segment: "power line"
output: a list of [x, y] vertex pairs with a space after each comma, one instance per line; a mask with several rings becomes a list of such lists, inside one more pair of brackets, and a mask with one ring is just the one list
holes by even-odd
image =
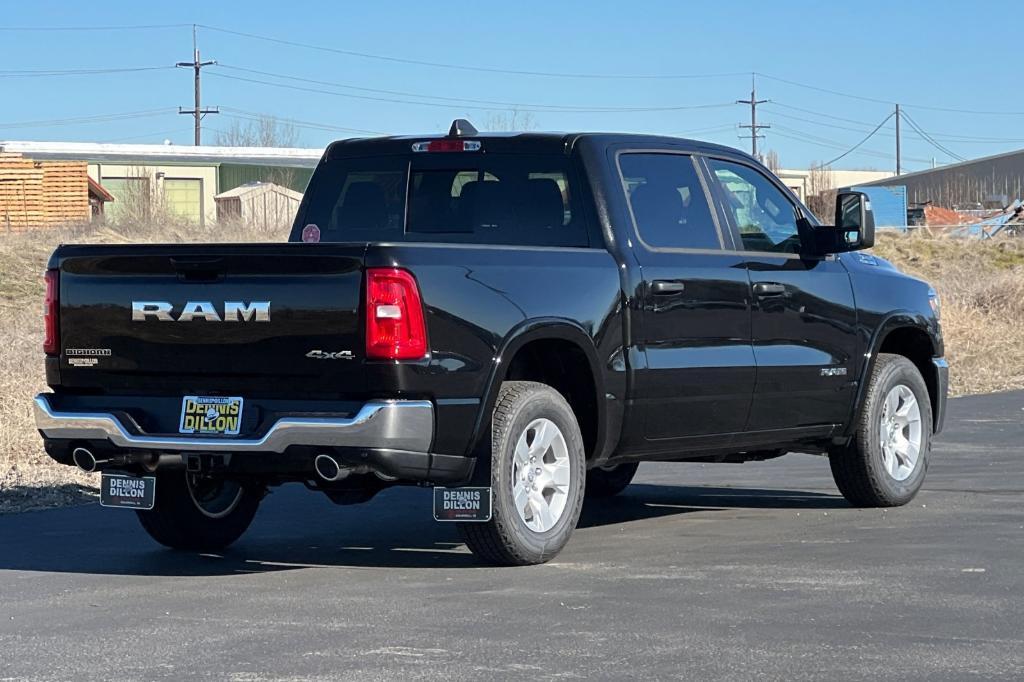
[[[785, 104], [772, 100], [766, 105], [773, 108], [773, 116], [781, 117], [792, 120], [829, 128], [857, 132], [866, 132], [872, 128], [874, 124], [836, 116], [803, 108]], [[936, 133], [931, 135], [934, 139], [947, 142], [1004, 144], [1024, 142], [1024, 138], [1003, 138], [979, 136], [962, 135], [955, 133]], [[774, 107], [781, 107], [841, 121], [849, 122], [861, 127], [854, 127], [834, 124], [775, 111]], [[894, 137], [893, 133], [879, 131], [878, 136]], [[915, 138], [924, 140], [925, 138], [915, 134]], [[905, 115], [905, 108], [900, 111]]]
[[27, 70], [0, 70], [0, 78], [25, 78], [61, 76], [96, 75], [137, 72], [146, 72], [172, 69], [176, 67], [167, 65], [161, 66], [114, 68], [76, 69], [49, 69]]
[[937, 142], [922, 129], [911, 116], [904, 111], [903, 116], [915, 131], [933, 146], [949, 156], [950, 157], [956, 160], [963, 161], [967, 159], [953, 152]]
[[847, 118], [792, 105], [786, 104], [777, 100], [771, 100], [767, 105], [772, 108], [781, 107], [789, 110], [793, 110], [826, 118], [861, 125], [870, 128], [875, 124], [853, 119]]
[[[823, 148], [842, 150], [847, 150], [846, 146], [797, 130], [776, 124], [773, 128], [773, 135]], [[887, 160], [895, 159], [895, 154], [873, 149], [867, 149], [861, 148], [856, 151], [856, 154]], [[904, 160], [908, 160], [921, 163], [931, 163], [930, 159], [903, 156]]]
[[[365, 92], [448, 102], [464, 107], [468, 105], [484, 105], [480, 108], [498, 107], [502, 110], [512, 109], [536, 111], [593, 112], [643, 112], [655, 110], [666, 111], [695, 108], [691, 105], [672, 105], [661, 107], [629, 107], [545, 104], [439, 96], [401, 91], [372, 88], [258, 70], [217, 63], [218, 69], [225, 69], [292, 81]], [[396, 100], [404, 103], [406, 100]]]
[[820, 164], [820, 167], [827, 167], [856, 150], [863, 144], [866, 142], [892, 118], [896, 115], [895, 110], [885, 117], [868, 135], [855, 145], [830, 161]]
[[[761, 72], [756, 72], [757, 76], [798, 87], [852, 99], [894, 106], [897, 102], [849, 93], [782, 78]], [[1024, 111], [1003, 111], [966, 109], [919, 104], [908, 104], [914, 108], [945, 112], [975, 115], [993, 115], [1024, 116]]]
[[[195, 27], [226, 34], [300, 48], [381, 61], [456, 70], [512, 75], [560, 78], [642, 80], [707, 79], [743, 76], [750, 72], [728, 72], [685, 74], [615, 74], [556, 72], [510, 69], [438, 62], [355, 51], [296, 41], [205, 24], [167, 23], [154, 24], [79, 26], [12, 26], [0, 27], [2, 32], [70, 32], [156, 30]], [[842, 97], [881, 104], [894, 105], [894, 101], [826, 88], [761, 72], [753, 72], [758, 76], [789, 85]], [[1005, 111], [968, 109], [920, 104], [910, 104], [913, 108], [953, 113], [976, 115], [991, 115], [1024, 116], [1024, 111]]]
[[[360, 133], [376, 135], [388, 135], [389, 133], [380, 131], [345, 127], [330, 124], [277, 116], [268, 116], [275, 120], [294, 125], [299, 127], [329, 131]], [[237, 118], [242, 120], [259, 121], [268, 118], [267, 114], [229, 107], [221, 107], [221, 110], [227, 114], [229, 118]]]
[[192, 128], [183, 128], [179, 127], [177, 128], [157, 131], [141, 134], [104, 140], [103, 143], [118, 143], [159, 136], [182, 133], [189, 131]]
[[507, 69], [429, 61], [362, 52], [306, 43], [203, 24], [197, 24], [203, 29], [242, 37], [295, 47], [349, 56], [388, 62], [455, 70], [512, 75], [560, 78], [596, 79], [652, 80], [659, 79], [700, 79], [730, 77], [748, 75], [750, 72], [733, 72], [694, 74], [610, 74], [555, 72]]
[[[611, 107], [604, 108], [552, 109], [539, 109], [530, 107], [488, 106], [473, 104], [453, 104], [351, 94], [285, 83], [280, 83], [214, 72], [208, 74], [215, 77], [300, 91], [331, 95], [345, 98], [392, 103], [426, 106], [438, 108], [453, 109], [461, 108], [488, 111], [506, 111], [510, 108], [538, 113], [621, 113], [624, 109]], [[733, 106], [732, 102], [723, 103], [654, 107], [635, 107], [625, 110], [634, 113], [707, 109]]]
[[673, 136], [682, 135], [692, 135], [706, 133], [712, 133], [732, 131], [736, 130], [739, 126], [736, 124], [723, 124], [719, 125], [681, 131], [676, 131], [665, 133], [665, 135]]
[[102, 122], [107, 122], [159, 116], [176, 112], [170, 108], [157, 109], [109, 114], [103, 114], [81, 117], [5, 123], [0, 123], [0, 128], [22, 128], [45, 127], [54, 127]]
[[180, 28], [192, 26], [192, 24], [182, 23], [173, 23], [171, 24], [113, 25], [89, 26], [34, 26], [0, 27], [0, 31], [9, 32], [73, 32], [80, 31], [84, 32], [93, 31], [151, 30], [158, 29]]

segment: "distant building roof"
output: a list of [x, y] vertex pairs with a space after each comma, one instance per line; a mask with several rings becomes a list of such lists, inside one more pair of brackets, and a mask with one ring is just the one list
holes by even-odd
[[91, 198], [95, 198], [103, 202], [110, 202], [115, 200], [113, 196], [95, 180], [91, 177], [88, 177], [88, 191]]
[[222, 199], [240, 197], [253, 193], [272, 192], [285, 195], [300, 201], [303, 197], [302, 193], [274, 183], [266, 182], [251, 182], [216, 195], [214, 199]]
[[316, 148], [238, 147], [87, 143], [71, 142], [0, 141], [0, 151], [20, 153], [34, 159], [85, 160], [95, 162], [118, 163], [147, 162], [219, 164], [224, 163], [304, 168], [314, 168], [323, 153], [323, 149]]
[[982, 164], [1012, 157], [1019, 155], [1024, 162], [1024, 149], [1021, 149], [963, 161], [956, 163], [943, 165], [928, 169], [903, 174], [885, 179], [872, 181], [864, 184], [877, 185], [888, 185], [914, 178], [925, 177], [931, 174], [944, 173], [961, 169], [965, 169], [977, 164]]

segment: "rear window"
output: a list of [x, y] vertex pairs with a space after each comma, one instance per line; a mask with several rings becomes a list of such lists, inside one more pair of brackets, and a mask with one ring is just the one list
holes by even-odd
[[314, 224], [319, 228], [321, 241], [405, 241], [557, 246], [589, 246], [587, 232], [567, 159], [560, 155], [428, 154], [421, 156], [331, 160], [321, 166], [311, 182], [305, 215], [291, 237], [298, 241], [303, 225]]

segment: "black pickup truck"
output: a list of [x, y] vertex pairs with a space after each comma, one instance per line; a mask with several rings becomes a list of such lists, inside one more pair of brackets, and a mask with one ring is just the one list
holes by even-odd
[[548, 561], [567, 543], [585, 499], [623, 491], [642, 460], [744, 463], [799, 452], [827, 455], [839, 490], [855, 506], [906, 504], [923, 484], [932, 436], [942, 427], [948, 380], [935, 291], [862, 250], [874, 245], [874, 221], [865, 195], [840, 191], [833, 225], [821, 225], [793, 193], [752, 157], [733, 149], [691, 140], [624, 134], [481, 134], [460, 119], [447, 135], [344, 140], [328, 146], [305, 194], [288, 243], [185, 245], [65, 245], [55, 250], [47, 274], [45, 365], [51, 391], [35, 398], [36, 423], [53, 460], [103, 474], [102, 503], [134, 509], [151, 537], [172, 548], [206, 549], [228, 545], [245, 532], [269, 486], [298, 481], [342, 504], [366, 501], [388, 485], [433, 486], [435, 517], [456, 522], [470, 549], [488, 563], [525, 564]]

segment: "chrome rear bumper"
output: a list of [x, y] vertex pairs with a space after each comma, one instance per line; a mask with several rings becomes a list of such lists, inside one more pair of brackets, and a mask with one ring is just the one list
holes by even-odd
[[171, 452], [272, 452], [281, 453], [291, 446], [344, 447], [397, 450], [411, 452], [428, 453], [433, 440], [434, 424], [433, 404], [428, 401], [401, 400], [368, 402], [351, 418], [312, 417], [304, 418], [288, 417], [279, 419], [260, 438], [206, 437], [148, 435], [131, 431], [112, 413], [58, 412], [52, 409], [46, 393], [34, 398], [34, 414], [37, 428], [45, 438], [73, 440], [106, 440], [117, 448], [151, 450]]

